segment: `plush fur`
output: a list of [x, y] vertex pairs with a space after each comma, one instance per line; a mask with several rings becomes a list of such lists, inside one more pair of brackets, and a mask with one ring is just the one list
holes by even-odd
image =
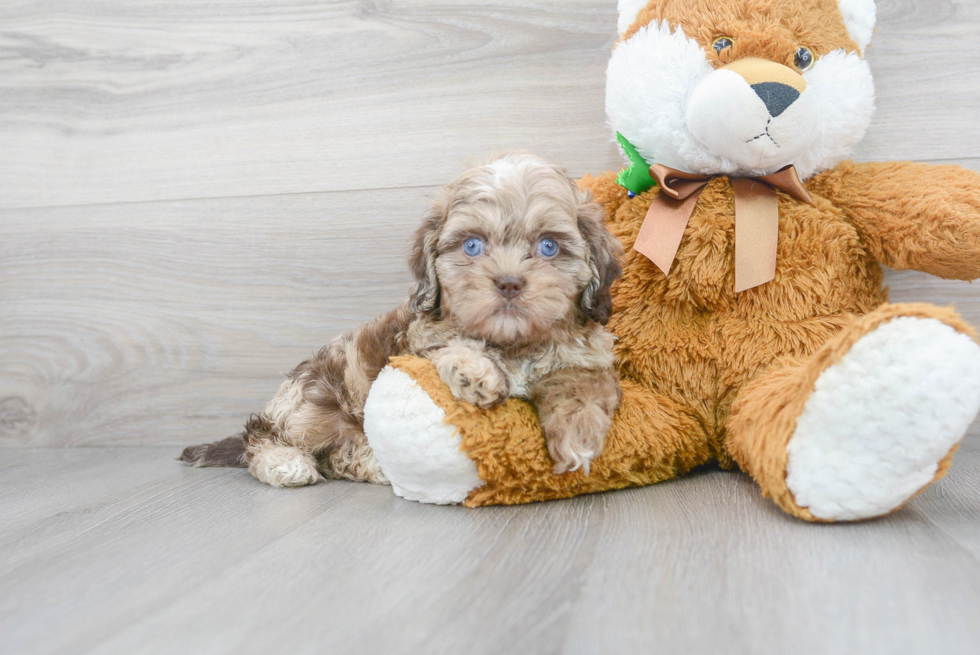
[[[387, 472], [396, 495], [411, 500], [435, 504], [450, 504], [463, 502], [471, 491], [482, 484], [474, 462], [461, 449], [461, 436], [444, 411], [403, 371], [388, 367], [378, 376], [365, 407], [365, 432], [383, 436], [370, 440], [373, 452], [381, 466]], [[459, 411], [477, 411], [472, 404], [458, 403], [446, 385], [443, 390]], [[397, 423], [400, 428], [396, 431], [377, 430], [377, 425]], [[429, 363], [426, 359], [412, 358], [416, 361]], [[434, 369], [433, 374], [441, 381]]]
[[[700, 196], [668, 276], [632, 247], [658, 188], [630, 197], [609, 172], [579, 181], [606, 208], [608, 226], [627, 249], [623, 277], [613, 288], [613, 313], [608, 326], [618, 338], [615, 350], [624, 396], [592, 473], [552, 474], [536, 416], [515, 400], [484, 413], [463, 409], [442, 386], [430, 362], [396, 357], [392, 365], [420, 385], [461, 435], [461, 447], [475, 463], [480, 481], [465, 498], [467, 506], [528, 502], [660, 481], [712, 461], [747, 471], [784, 511], [810, 521], [865, 519], [892, 511], [946, 472], [956, 445], [980, 406], [980, 348], [972, 330], [951, 311], [926, 305], [889, 305], [881, 265], [920, 270], [947, 278], [971, 280], [980, 277], [980, 175], [955, 167], [898, 163], [863, 164], [841, 161], [866, 130], [873, 107], [873, 84], [862, 55], [875, 21], [872, 0], [623, 0], [620, 33], [609, 67], [607, 106], [611, 127], [628, 138], [648, 161], [714, 177]], [[808, 205], [779, 192], [779, 236], [775, 279], [762, 286], [734, 292], [734, 195], [730, 177], [769, 173], [793, 163], [814, 200]], [[778, 149], [730, 137], [765, 115]], [[373, 423], [369, 439], [389, 439], [397, 429], [397, 420]], [[778, 106], [763, 95], [775, 84], [792, 103]], [[796, 67], [801, 47], [813, 55], [812, 67]], [[372, 390], [372, 402], [384, 404], [387, 392]], [[711, 47], [721, 35], [732, 41], [724, 49]]]
[[[444, 190], [417, 233], [410, 266], [416, 281], [409, 302], [351, 333], [342, 335], [293, 370], [264, 410], [249, 421], [242, 437], [248, 468], [258, 480], [274, 486], [300, 486], [316, 482], [321, 475], [386, 484], [388, 480], [363, 432], [364, 408], [370, 387], [392, 356], [410, 354], [428, 358], [455, 398], [486, 410], [514, 396], [531, 400], [542, 418], [555, 473], [585, 469], [600, 452], [621, 394], [613, 363], [612, 336], [602, 328], [611, 313], [610, 287], [619, 274], [622, 248], [603, 225], [601, 210], [558, 169], [527, 154], [513, 153], [466, 172]], [[198, 465], [238, 464], [241, 460], [232, 440], [187, 449], [182, 459]]]

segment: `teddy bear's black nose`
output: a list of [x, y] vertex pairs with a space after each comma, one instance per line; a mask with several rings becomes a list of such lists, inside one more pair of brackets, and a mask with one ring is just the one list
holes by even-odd
[[800, 97], [800, 92], [788, 85], [776, 82], [764, 82], [751, 85], [751, 87], [762, 100], [772, 117], [777, 117], [781, 114]]

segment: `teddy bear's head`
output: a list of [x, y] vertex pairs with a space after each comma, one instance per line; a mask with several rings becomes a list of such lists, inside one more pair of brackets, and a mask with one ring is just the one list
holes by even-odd
[[863, 57], [875, 24], [875, 0], [619, 0], [619, 40], [614, 48], [607, 75], [606, 111], [613, 129], [627, 139], [649, 164], [658, 163], [692, 173], [754, 176], [770, 174], [793, 163], [803, 180], [846, 157], [868, 128], [874, 108], [873, 77]]

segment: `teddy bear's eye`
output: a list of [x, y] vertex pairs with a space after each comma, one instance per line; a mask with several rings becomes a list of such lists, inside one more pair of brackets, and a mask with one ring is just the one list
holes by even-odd
[[712, 48], [720, 55], [726, 50], [731, 48], [734, 44], [734, 42], [731, 38], [726, 36], [722, 36], [715, 39], [712, 44]]
[[811, 68], [814, 62], [814, 56], [811, 50], [805, 47], [800, 47], [795, 54], [794, 64], [798, 71], [803, 72]]

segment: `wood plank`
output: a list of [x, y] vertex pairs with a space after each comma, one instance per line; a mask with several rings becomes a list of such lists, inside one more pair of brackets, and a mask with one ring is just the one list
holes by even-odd
[[406, 261], [410, 238], [428, 204], [429, 189], [405, 189], [380, 193], [365, 192], [14, 211], [5, 216], [6, 239], [0, 240], [0, 274], [3, 311], [0, 315], [0, 408], [8, 403], [7, 416], [19, 412], [24, 421], [0, 421], [0, 442], [9, 445], [80, 445], [118, 443], [181, 443], [224, 436], [238, 430], [249, 413], [260, 410], [287, 372], [334, 336], [404, 302], [410, 287]]
[[[566, 164], [575, 175], [622, 165], [603, 117], [604, 71], [614, 36], [615, 12], [611, 0], [518, 0], [448, 5], [421, 0], [392, 3], [288, 0], [274, 4], [226, 0], [204, 3], [191, 0], [124, 3], [114, 0], [79, 3], [14, 0], [0, 6], [0, 40], [7, 54], [0, 62], [0, 208], [434, 185], [451, 178], [459, 160], [503, 148], [523, 147]], [[869, 58], [877, 75], [879, 111], [874, 126], [856, 154], [859, 159], [953, 159], [975, 156], [980, 139], [975, 90], [980, 84], [980, 52], [973, 44], [980, 25], [980, 6], [970, 0], [881, 0], [879, 28]]]
[[[868, 523], [825, 526], [800, 523], [780, 513], [745, 476], [709, 473], [665, 488], [634, 502], [617, 506], [621, 514], [608, 513], [597, 551], [604, 556], [592, 565], [567, 637], [568, 653], [608, 652], [855, 653], [968, 653], [975, 649], [979, 559], [960, 543], [976, 535], [976, 485], [947, 480], [891, 517]], [[970, 442], [956, 466], [974, 480], [978, 451], [976, 439]], [[958, 514], [940, 510], [942, 529], [930, 518], [944, 494], [956, 496]], [[614, 587], [626, 593], [608, 593]]]
[[876, 79], [877, 111], [870, 130], [856, 150], [855, 158], [864, 161], [887, 160], [950, 160], [975, 157], [980, 140], [980, 125], [975, 119], [980, 83], [980, 52], [969, 45], [980, 24], [980, 4], [972, 0], [877, 0], [878, 20], [872, 43], [866, 56]]
[[33, 2], [4, 3], [0, 23], [11, 54], [0, 63], [0, 179], [5, 180], [0, 206], [36, 206], [416, 186], [443, 183], [456, 170], [459, 159], [520, 146], [574, 164], [574, 153], [588, 154], [590, 171], [615, 154], [609, 133], [603, 127], [603, 70], [615, 29], [615, 10], [606, 2], [520, 1], [447, 5], [422, 1], [398, 3], [286, 1], [275, 5], [237, 0], [211, 2], [157, 0], [136, 4], [111, 1], [61, 5], [58, 12]]
[[[386, 487], [335, 481], [297, 490], [276, 490], [257, 483], [241, 470], [198, 470], [179, 466], [169, 448], [9, 449], [2, 460], [5, 485], [22, 491], [15, 507], [0, 502], [0, 649], [12, 653], [133, 653], [226, 652], [532, 653], [659, 652], [714, 653], [940, 652], [950, 655], [973, 653], [980, 634], [980, 559], [976, 544], [980, 519], [980, 440], [966, 442], [949, 477], [888, 518], [858, 525], [810, 525], [783, 515], [744, 475], [708, 469], [679, 480], [646, 488], [512, 508], [432, 507], [400, 500]], [[36, 526], [17, 520], [30, 514]]]
[[980, 446], [980, 438], [975, 437], [966, 440], [961, 447], [962, 455], [957, 457], [953, 466], [942, 483], [916, 501], [914, 506], [918, 514], [938, 531], [950, 537], [959, 549], [972, 555], [975, 560], [980, 561], [980, 521], [976, 521], [976, 514], [979, 506], [977, 500], [980, 496]]

